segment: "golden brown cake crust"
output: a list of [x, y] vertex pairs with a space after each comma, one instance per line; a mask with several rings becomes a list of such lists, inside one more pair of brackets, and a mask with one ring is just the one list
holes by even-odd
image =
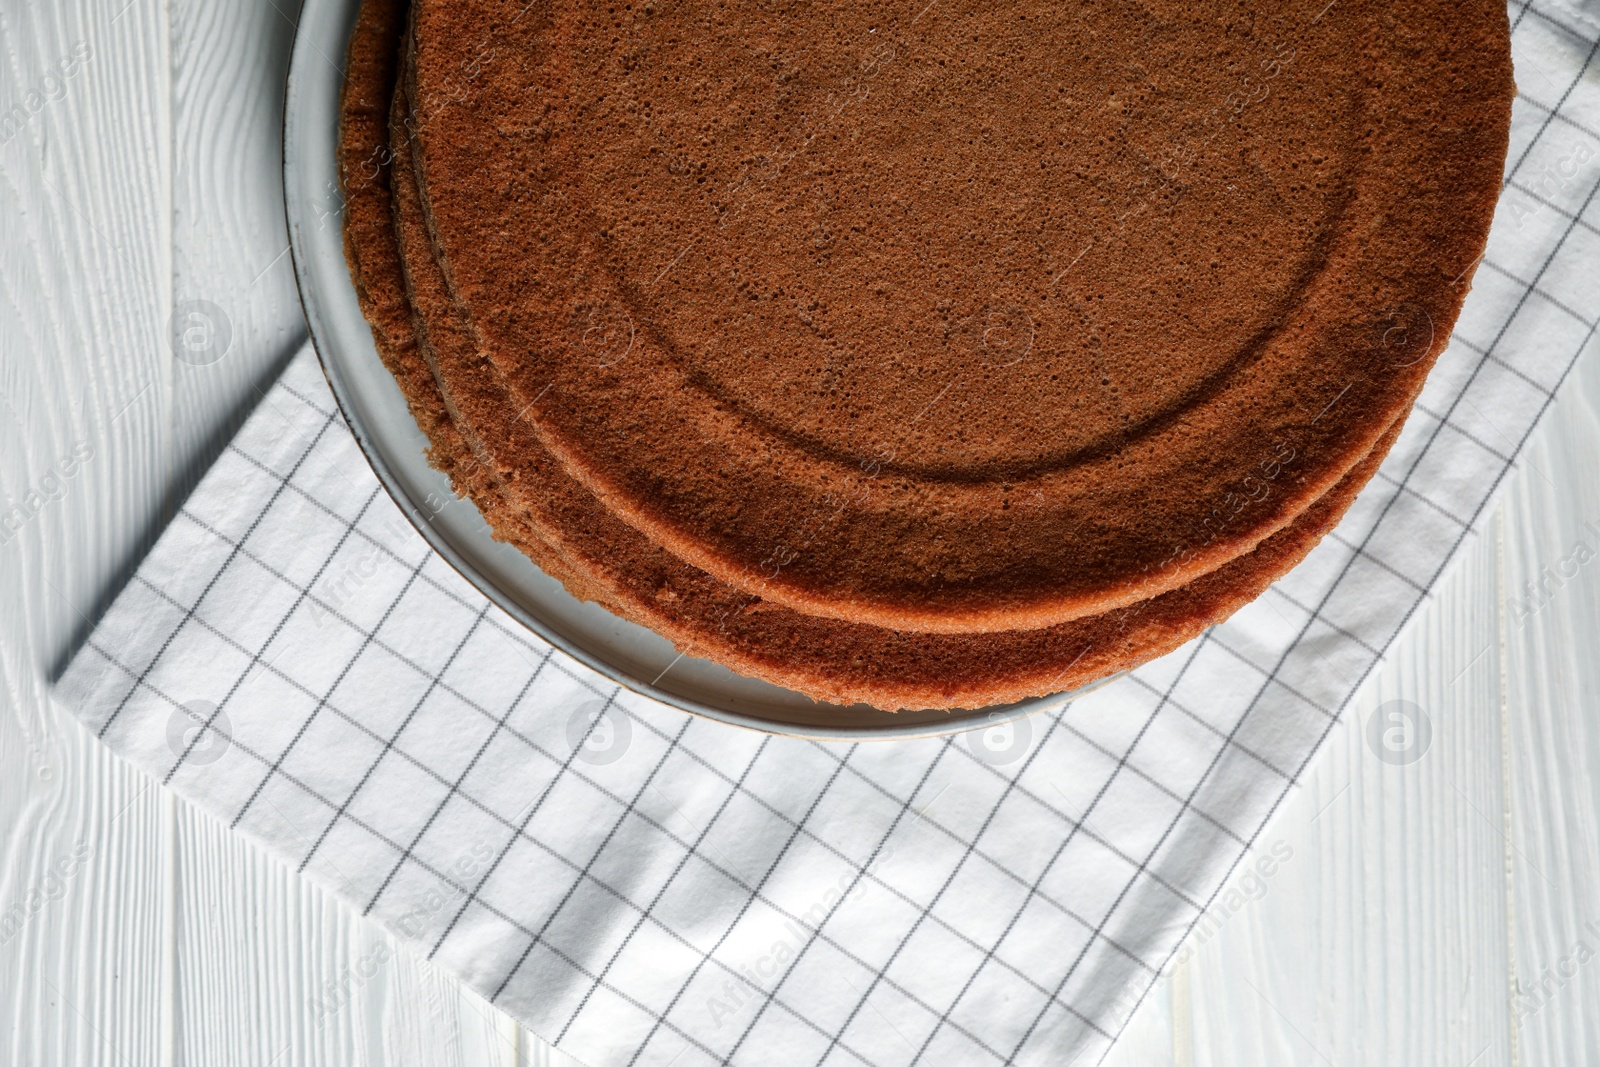
[[[1445, 340], [1492, 216], [1507, 138], [1512, 89], [1505, 9], [1495, 0], [1347, 0], [1253, 13], [1242, 4], [1061, 5], [1045, 0], [953, 0], [892, 10], [849, 2], [741, 5], [418, 1], [414, 95], [426, 203], [446, 274], [494, 374], [565, 466], [632, 526], [728, 584], [809, 613], [945, 632], [1039, 626], [1134, 602], [1220, 566], [1284, 525], [1343, 476], [1407, 406]], [[1257, 469], [1282, 447], [1301, 458], [1263, 490]]]
[[[509, 441], [520, 458], [533, 446], [531, 435], [493, 393], [491, 381], [482, 393], [454, 399], [471, 433], [449, 439], [457, 464], [457, 487], [471, 495], [497, 532], [566, 582], [570, 590], [668, 636], [679, 648], [817, 697], [847, 703], [859, 700], [887, 708], [979, 706], [1077, 687], [1168, 651], [1243, 605], [1302, 557], [1338, 519], [1377, 464], [1398, 426], [1362, 466], [1290, 527], [1252, 553], [1191, 586], [1131, 608], [1046, 629], [987, 635], [903, 633], [804, 615], [744, 595], [680, 561], [613, 516], [548, 456], [510, 477], [478, 459], [494, 452], [485, 442]], [[425, 373], [398, 376], [416, 406], [443, 407], [424, 354], [437, 365], [474, 358], [452, 321], [454, 310], [432, 259], [406, 164], [410, 142], [402, 128], [393, 145], [399, 228], [384, 224], [391, 211], [390, 182], [348, 181], [347, 232], [372, 284], [381, 278], [408, 303], [406, 278], [419, 308], [416, 356]], [[367, 156], [356, 142], [363, 128], [347, 123], [344, 132], [346, 166]], [[363, 19], [357, 36], [397, 32], [393, 23]], [[365, 7], [400, 4], [403, 0], [367, 0]], [[407, 269], [403, 277], [399, 247], [406, 247]], [[588, 582], [572, 580], [573, 571], [591, 576]], [[381, 348], [388, 335], [374, 331]], [[436, 435], [436, 451], [447, 444]]]
[[[379, 354], [401, 385], [417, 423], [437, 446], [429, 453], [434, 465], [449, 473], [453, 455], [460, 450], [457, 435], [437, 392], [431, 388], [431, 373], [415, 349], [411, 307], [405, 295], [398, 261], [387, 250], [396, 240], [388, 206], [390, 173], [389, 117], [399, 58], [396, 43], [405, 27], [408, 4], [402, 2], [362, 3], [347, 53], [347, 71], [340, 100], [339, 179], [346, 210], [344, 214], [344, 240], [346, 256], [363, 312], [371, 327]], [[383, 250], [364, 266], [360, 255], [362, 248]]]
[[[345, 251], [362, 309], [372, 329], [377, 350], [402, 390], [415, 420], [430, 440], [429, 462], [450, 477], [457, 491], [492, 507], [501, 505], [493, 481], [486, 478], [447, 410], [419, 344], [411, 303], [407, 295], [391, 207], [391, 106], [399, 63], [398, 43], [406, 25], [409, 5], [403, 0], [362, 3], [347, 53], [347, 72], [341, 96], [339, 150], [340, 184], [345, 203], [344, 222]], [[559, 555], [526, 542], [518, 546], [537, 559], [543, 569], [575, 591], [586, 589], [583, 577], [563, 565]]]

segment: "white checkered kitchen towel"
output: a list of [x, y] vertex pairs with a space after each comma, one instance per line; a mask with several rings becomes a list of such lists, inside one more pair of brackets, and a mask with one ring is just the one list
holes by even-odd
[[[540, 642], [487, 602], [426, 548], [370, 474], [309, 353], [295, 361], [178, 515], [69, 668], [59, 692], [117, 752], [325, 884], [568, 1053], [592, 1065], [1091, 1064], [1099, 1059], [1471, 528], [1600, 317], [1600, 83], [1595, 12], [1542, 0], [1512, 9], [1518, 86], [1507, 183], [1488, 252], [1454, 336], [1395, 450], [1337, 532], [1261, 600], [1182, 649], [1054, 715], [1023, 725], [999, 751], [965, 738], [843, 745], [770, 737], [701, 720], [620, 691]], [[609, 748], [569, 740], [574, 713], [605, 707]]]

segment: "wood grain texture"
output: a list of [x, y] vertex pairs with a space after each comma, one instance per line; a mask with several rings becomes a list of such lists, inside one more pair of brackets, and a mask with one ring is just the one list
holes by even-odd
[[[1262, 838], [1263, 848], [1280, 841], [1294, 852], [1258, 894], [1229, 915], [1223, 899], [1213, 908], [1214, 934], [1194, 939], [1136, 1014], [1106, 1067], [1220, 1064], [1578, 1064], [1600, 1054], [1600, 709], [1600, 354], [1592, 343], [1506, 485], [1494, 510], [1371, 681]], [[1364, 732], [1368, 717], [1388, 701], [1402, 699], [1421, 707], [1433, 725], [1432, 744], [1419, 761], [1399, 767], [1378, 760]], [[1542, 582], [1545, 591], [1536, 599], [1526, 584]]]
[[[0, 1064], [518, 1064], [568, 1062], [322, 891], [121, 764], [48, 699], [49, 673], [266, 379], [303, 336], [283, 238], [278, 149], [282, 85], [295, 13], [291, 0], [15, 0], [0, 6], [0, 113], [44, 83], [46, 69], [85, 41], [93, 54], [0, 150], [0, 494], [31, 513], [0, 554]], [[1600, 1041], [1600, 735], [1600, 357], [1590, 352], [1508, 484], [1496, 513], [1420, 614], [1261, 840], [1258, 853], [1290, 852], [1269, 875], [1222, 896], [1209, 924], [1142, 1004], [1108, 1065], [1572, 1064], [1594, 1060]], [[1364, 737], [1367, 716], [1395, 698], [1415, 702], [1434, 726], [1430, 749], [1411, 765], [1384, 764]], [[174, 309], [194, 299], [222, 308], [233, 338], [226, 356], [204, 367], [175, 358], [168, 332]], [[1526, 613], [1525, 583], [1545, 580], [1550, 594]], [[1598, 558], [1562, 570], [1583, 542]]]
[[[0, 394], [3, 398], [0, 492], [27, 517], [0, 551], [0, 661], [5, 707], [0, 723], [0, 794], [6, 857], [0, 880], [9, 936], [0, 948], [0, 992], [8, 1022], [2, 1037], [7, 1062], [111, 1062], [121, 1056], [152, 1061], [161, 1055], [164, 928], [161, 799], [55, 710], [46, 697], [46, 673], [85, 611], [155, 514], [167, 476], [166, 364], [160, 343], [170, 275], [170, 158], [167, 26], [160, 8], [123, 14], [81, 3], [30, 0], [6, 6], [0, 24], [6, 109], [44, 87], [47, 70], [84, 41], [93, 54], [0, 148], [0, 210], [5, 216], [0, 254]], [[51, 869], [81, 841], [93, 854], [69, 879]]]
[[1590, 355], [1561, 399], [1556, 415], [1528, 450], [1525, 472], [1511, 486], [1503, 505], [1506, 670], [1504, 680], [1510, 750], [1508, 832], [1516, 847], [1508, 867], [1515, 906], [1512, 921], [1514, 1004], [1523, 1063], [1592, 1062], [1600, 1043], [1600, 891], [1600, 683], [1600, 363]]

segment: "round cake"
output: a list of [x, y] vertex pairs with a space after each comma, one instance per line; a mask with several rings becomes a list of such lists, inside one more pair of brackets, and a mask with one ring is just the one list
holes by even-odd
[[441, 378], [447, 396], [494, 384], [534, 442], [496, 456], [507, 473], [553, 460], [625, 524], [719, 583], [803, 614], [912, 632], [980, 633], [1043, 628], [1129, 606], [1181, 587], [1252, 551], [1345, 478], [1407, 409], [1446, 339], [1489, 228], [1505, 155], [1512, 88], [1506, 14], [1499, 3], [1355, 0], [1262, 12], [1245, 5], [986, 3], [546, 3], [416, 0], [409, 53], [408, 126], [427, 238], [475, 360]]
[[[424, 205], [412, 177], [404, 86], [392, 113], [384, 104], [393, 83], [401, 18], [399, 0], [367, 0], [352, 45], [340, 154], [347, 193], [347, 250], [380, 349], [434, 443], [434, 459], [481, 508], [495, 529], [576, 592], [667, 635], [682, 649], [831, 701], [864, 701], [885, 707], [973, 706], [1076, 686], [1169, 650], [1254, 597], [1309, 550], [1344, 510], [1398, 431], [1396, 423], [1353, 473], [1286, 528], [1254, 551], [1189, 586], [1128, 608], [1049, 627], [987, 634], [916, 633], [807, 615], [752, 596], [689, 565], [615, 516], [548, 454], [488, 377], [462, 375], [478, 362], [469, 325], [451, 298], [423, 221]], [[447, 405], [435, 377], [450, 372], [477, 384]], [[385, 119], [395, 119], [392, 142]]]

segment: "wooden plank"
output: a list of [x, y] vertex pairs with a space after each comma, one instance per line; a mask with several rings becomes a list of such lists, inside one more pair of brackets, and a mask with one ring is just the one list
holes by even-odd
[[1514, 1015], [1523, 1064], [1592, 1062], [1600, 1041], [1600, 911], [1600, 703], [1600, 358], [1591, 350], [1560, 397], [1549, 426], [1537, 436], [1505, 501], [1505, 715], [1511, 744], [1510, 869], [1514, 892]]
[[294, 281], [283, 209], [281, 131], [285, 76], [293, 43], [295, 5], [269, 0], [173, 0], [171, 8], [173, 47], [173, 313], [178, 335], [171, 361], [174, 384], [172, 457], [176, 482], [185, 489], [201, 476], [267, 381], [304, 342], [305, 329]]
[[0, 491], [22, 526], [0, 545], [0, 836], [0, 1025], [1, 1059], [13, 1063], [160, 1061], [164, 1047], [165, 872], [170, 856], [150, 832], [165, 801], [47, 701], [46, 674], [158, 508], [164, 469], [167, 388], [162, 344], [170, 267], [170, 149], [167, 29], [160, 5], [146, 1], [124, 12], [86, 0], [18, 0], [0, 13], [0, 111], [20, 103], [29, 114], [0, 150]]

